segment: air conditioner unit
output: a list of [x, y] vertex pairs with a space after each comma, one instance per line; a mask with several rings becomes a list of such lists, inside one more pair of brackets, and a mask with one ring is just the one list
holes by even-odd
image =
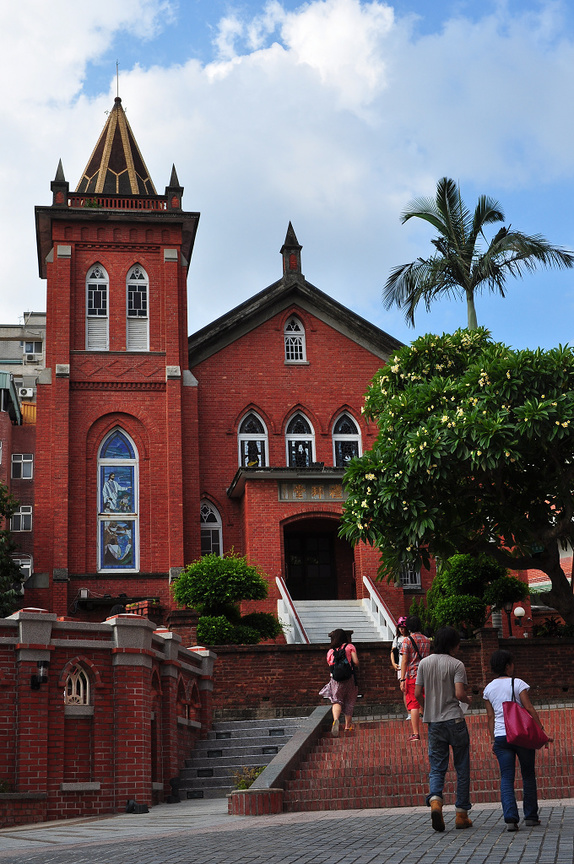
[[39, 358], [42, 355], [32, 354], [26, 354], [25, 356], [26, 362], [36, 362]]
[[34, 388], [30, 388], [20, 387], [19, 390], [19, 396], [22, 398], [33, 398], [34, 394]]

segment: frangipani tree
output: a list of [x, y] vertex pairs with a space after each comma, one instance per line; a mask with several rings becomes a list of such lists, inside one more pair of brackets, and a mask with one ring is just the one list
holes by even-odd
[[445, 560], [455, 553], [488, 554], [505, 567], [516, 570], [535, 568], [547, 573], [552, 587], [543, 597], [569, 622], [574, 622], [574, 595], [560, 563], [560, 548], [574, 541], [574, 352], [566, 346], [547, 351], [517, 351], [490, 340], [489, 332], [482, 328], [441, 336], [427, 335], [398, 350], [370, 383], [364, 409], [368, 418], [378, 423], [380, 432], [373, 449], [351, 463], [344, 476], [348, 494], [340, 533], [351, 542], [363, 540], [381, 549], [381, 574], [396, 575], [405, 560], [428, 565], [431, 555]]

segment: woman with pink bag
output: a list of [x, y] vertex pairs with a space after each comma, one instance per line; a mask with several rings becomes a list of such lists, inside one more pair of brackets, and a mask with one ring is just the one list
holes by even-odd
[[530, 827], [539, 825], [537, 790], [535, 771], [535, 749], [517, 745], [509, 742], [505, 723], [503, 703], [512, 701], [514, 697], [528, 713], [536, 725], [542, 729], [542, 724], [528, 694], [529, 685], [521, 679], [514, 677], [514, 663], [512, 654], [506, 650], [498, 650], [493, 653], [490, 662], [492, 671], [497, 677], [486, 686], [483, 695], [486, 704], [487, 720], [493, 751], [499, 762], [501, 778], [500, 787], [503, 812], [508, 831], [518, 831], [519, 816], [514, 788], [516, 758], [518, 758], [523, 782], [523, 805], [525, 826]]

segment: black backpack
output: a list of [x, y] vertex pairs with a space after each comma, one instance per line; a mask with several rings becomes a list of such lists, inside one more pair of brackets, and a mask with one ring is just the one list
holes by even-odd
[[342, 682], [350, 679], [353, 673], [353, 667], [351, 662], [347, 658], [345, 649], [347, 645], [343, 645], [342, 647], [334, 649], [332, 669], [331, 673], [334, 680], [340, 682]]

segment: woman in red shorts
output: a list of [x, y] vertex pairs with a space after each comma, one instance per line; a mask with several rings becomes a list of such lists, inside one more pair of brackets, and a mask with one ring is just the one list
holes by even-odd
[[429, 638], [421, 633], [421, 622], [419, 616], [408, 616], [406, 624], [409, 634], [403, 641], [401, 645], [401, 662], [400, 687], [404, 694], [407, 709], [411, 714], [412, 733], [407, 740], [412, 742], [420, 740], [420, 706], [414, 694], [419, 661], [430, 654], [431, 643]]

